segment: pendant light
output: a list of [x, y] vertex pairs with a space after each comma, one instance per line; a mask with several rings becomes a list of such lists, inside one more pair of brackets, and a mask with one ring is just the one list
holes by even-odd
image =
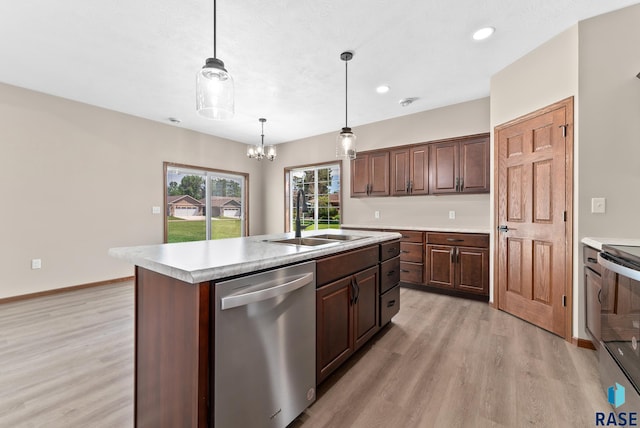
[[250, 145], [247, 149], [247, 156], [252, 159], [262, 160], [264, 157], [271, 161], [275, 160], [276, 154], [276, 149], [274, 145], [264, 145], [264, 124], [267, 119], [265, 118], [260, 118], [259, 120], [261, 123], [262, 128], [261, 139], [261, 145]]
[[202, 116], [208, 119], [221, 120], [233, 118], [234, 112], [234, 87], [233, 80], [231, 76], [224, 67], [224, 63], [216, 57], [216, 0], [213, 0], [213, 58], [207, 58], [204, 66], [198, 72], [196, 78], [196, 104], [198, 113]]
[[342, 53], [340, 56], [341, 60], [345, 62], [345, 124], [337, 138], [336, 143], [336, 157], [343, 157], [351, 160], [356, 158], [356, 136], [348, 126], [348, 67], [348, 63], [353, 57], [353, 53], [348, 51]]

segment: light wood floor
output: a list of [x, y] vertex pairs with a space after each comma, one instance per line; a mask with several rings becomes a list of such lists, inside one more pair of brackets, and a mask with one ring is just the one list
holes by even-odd
[[[331, 427], [395, 428], [428, 427], [593, 427], [595, 411], [610, 411], [599, 385], [595, 352], [577, 348], [561, 339], [507, 314], [490, 308], [487, 304], [407, 289], [401, 289], [401, 312], [394, 318], [392, 326], [386, 328], [319, 388], [317, 401], [291, 425], [296, 428]], [[131, 283], [123, 283], [0, 305], [0, 427], [90, 427], [125, 428], [133, 426], [133, 295]]]

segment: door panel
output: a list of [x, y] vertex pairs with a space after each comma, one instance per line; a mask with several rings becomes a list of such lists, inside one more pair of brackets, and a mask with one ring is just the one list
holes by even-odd
[[567, 144], [566, 130], [572, 123], [572, 100], [567, 100], [524, 118], [496, 128], [496, 224], [509, 228], [496, 234], [496, 260], [497, 300], [499, 308], [564, 337], [572, 333], [567, 328], [571, 318], [563, 304], [563, 296], [570, 294], [571, 252], [570, 231], [565, 220], [565, 211], [570, 211], [571, 189], [571, 144]]
[[378, 309], [379, 305], [378, 280], [378, 267], [374, 267], [354, 275], [354, 280], [357, 287], [357, 300], [354, 305], [354, 323], [355, 345], [354, 349], [356, 350], [365, 343], [371, 336], [377, 332], [378, 326]]
[[371, 188], [369, 194], [371, 196], [378, 196], [389, 195], [389, 152], [387, 151], [377, 153], [371, 153], [369, 156], [370, 161], [369, 166], [370, 170], [369, 175], [370, 184]]

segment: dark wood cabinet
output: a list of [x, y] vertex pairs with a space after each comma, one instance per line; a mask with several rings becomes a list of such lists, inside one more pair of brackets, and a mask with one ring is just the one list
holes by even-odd
[[429, 145], [424, 145], [407, 147], [390, 151], [391, 166], [390, 164], [391, 190], [391, 195], [395, 196], [412, 195], [421, 195], [429, 193]]
[[428, 233], [426, 249], [426, 276], [425, 281], [426, 285], [452, 290], [458, 292], [484, 296], [488, 296], [488, 271], [489, 267], [488, 248], [488, 235], [478, 234]]
[[474, 193], [489, 193], [489, 179], [490, 157], [489, 134], [483, 134], [444, 141], [431, 144], [430, 148], [429, 169], [429, 194]]
[[414, 231], [399, 231], [402, 235], [400, 246], [400, 280], [407, 283], [422, 284], [424, 281], [424, 232]]
[[389, 151], [377, 151], [359, 154], [355, 159], [351, 161], [351, 197], [384, 196], [389, 196]]

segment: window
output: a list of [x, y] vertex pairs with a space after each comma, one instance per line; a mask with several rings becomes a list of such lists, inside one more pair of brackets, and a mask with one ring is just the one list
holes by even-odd
[[170, 163], [165, 162], [164, 166], [166, 207], [165, 216], [165, 242], [181, 242], [246, 236], [248, 229], [246, 213], [247, 188], [248, 174], [238, 173]]
[[299, 189], [303, 189], [306, 197], [308, 212], [301, 212], [301, 222], [303, 230], [312, 230], [332, 228], [340, 228], [341, 209], [340, 190], [340, 180], [341, 172], [340, 163], [329, 163], [318, 165], [288, 168], [284, 170], [286, 183], [285, 188], [286, 212], [285, 231], [295, 230], [296, 200]]

